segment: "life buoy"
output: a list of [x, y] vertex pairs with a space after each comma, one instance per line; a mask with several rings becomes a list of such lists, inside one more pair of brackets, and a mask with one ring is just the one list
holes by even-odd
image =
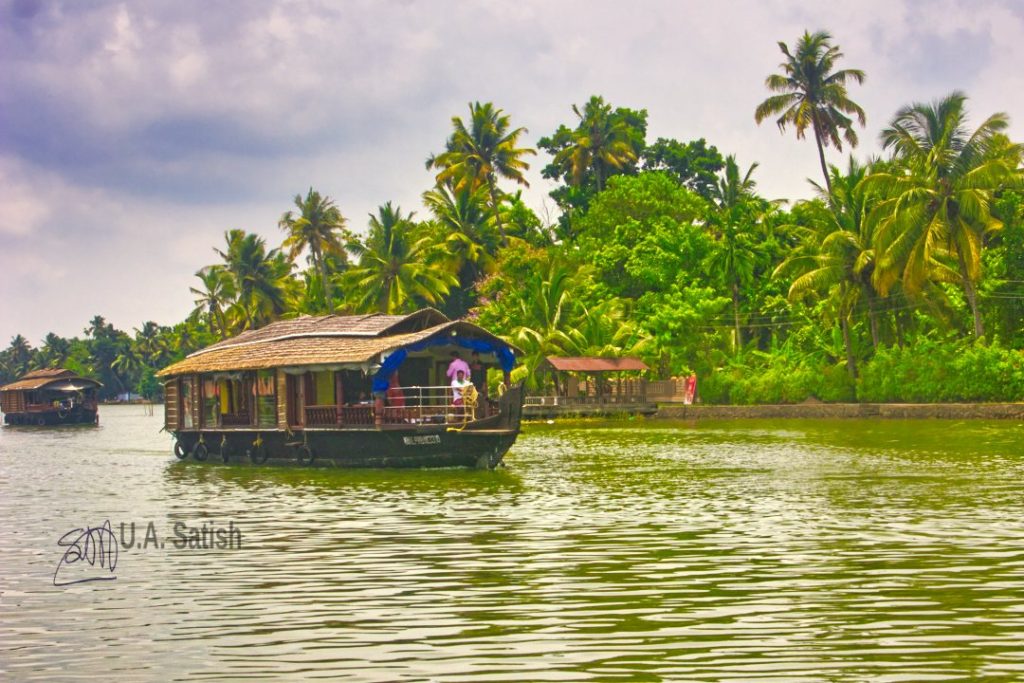
[[192, 454], [195, 460], [200, 462], [205, 461], [209, 453], [209, 449], [204, 442], [200, 441], [194, 446]]
[[188, 456], [189, 452], [183, 445], [181, 441], [176, 441], [174, 447], [174, 453], [176, 457], [180, 460], [185, 460]]
[[306, 466], [312, 464], [315, 458], [315, 452], [309, 444], [304, 444], [298, 448], [297, 455], [299, 464]]
[[247, 454], [250, 461], [254, 464], [263, 464], [267, 459], [268, 455], [266, 447], [262, 445], [255, 445], [249, 449], [248, 448]]

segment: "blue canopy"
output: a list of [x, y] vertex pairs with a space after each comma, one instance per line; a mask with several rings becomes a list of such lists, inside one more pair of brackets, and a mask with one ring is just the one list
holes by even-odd
[[502, 343], [479, 339], [439, 335], [400, 348], [394, 351], [385, 358], [373, 379], [372, 391], [376, 393], [386, 392], [389, 386], [389, 378], [400, 366], [405, 360], [410, 351], [422, 351], [431, 346], [450, 345], [455, 345], [481, 353], [495, 353], [502, 368], [505, 372], [510, 372], [515, 365], [515, 357], [510, 347]]

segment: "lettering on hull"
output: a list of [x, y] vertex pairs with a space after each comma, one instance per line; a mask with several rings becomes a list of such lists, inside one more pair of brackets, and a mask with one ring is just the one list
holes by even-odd
[[440, 444], [441, 440], [440, 435], [434, 434], [432, 435], [426, 435], [404, 436], [402, 441], [406, 445], [421, 445]]

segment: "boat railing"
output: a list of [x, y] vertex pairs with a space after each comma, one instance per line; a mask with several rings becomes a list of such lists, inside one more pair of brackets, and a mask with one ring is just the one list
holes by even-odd
[[486, 402], [478, 396], [475, 405], [465, 405], [461, 402], [456, 406], [453, 388], [451, 386], [409, 386], [392, 388], [383, 408], [383, 424], [461, 424], [488, 415]]
[[407, 386], [391, 389], [381, 406], [365, 403], [354, 405], [308, 405], [304, 407], [305, 427], [372, 426], [378, 424], [378, 413], [380, 418], [379, 423], [387, 425], [418, 425], [437, 424], [441, 425], [460, 424], [487, 416], [493, 412], [489, 402], [478, 395], [475, 405], [456, 404], [453, 389], [449, 386]]

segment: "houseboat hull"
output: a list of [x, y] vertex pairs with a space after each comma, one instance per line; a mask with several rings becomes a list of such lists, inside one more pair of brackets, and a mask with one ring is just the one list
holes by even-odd
[[176, 433], [175, 454], [179, 459], [204, 462], [281, 466], [357, 468], [382, 468], [468, 467], [492, 469], [498, 466], [518, 436], [518, 428], [466, 429], [459, 431], [452, 428], [439, 427], [435, 429], [379, 429], [353, 430], [309, 429], [296, 433], [238, 430], [211, 430]]
[[48, 426], [98, 424], [98, 410], [77, 406], [69, 410], [49, 410], [4, 414], [4, 424], [11, 426]]

